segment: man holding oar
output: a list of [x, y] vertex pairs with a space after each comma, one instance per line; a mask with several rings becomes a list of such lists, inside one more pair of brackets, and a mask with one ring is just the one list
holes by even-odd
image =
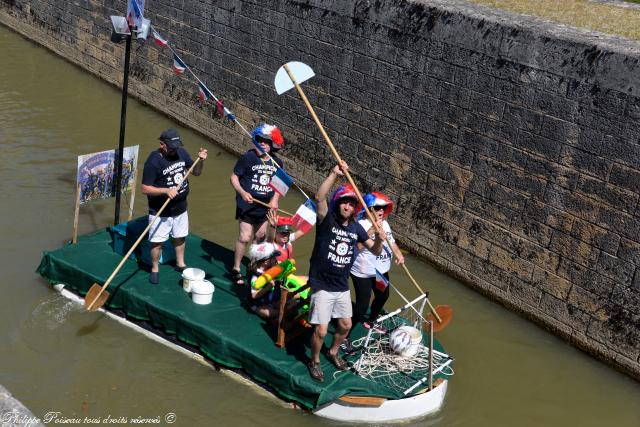
[[[186, 267], [184, 258], [185, 250], [185, 238], [188, 234], [187, 196], [189, 192], [188, 181], [183, 182], [186, 172], [194, 162], [182, 146], [181, 137], [175, 129], [166, 129], [160, 136], [160, 145], [159, 149], [151, 153], [145, 162], [143, 172], [141, 191], [148, 196], [149, 214], [150, 222], [168, 197], [171, 200], [156, 222], [149, 230], [149, 240], [151, 244], [151, 255], [152, 265], [149, 280], [151, 284], [159, 284], [159, 262], [163, 244], [171, 235], [176, 254], [176, 271], [183, 271]], [[200, 161], [195, 165], [192, 174], [198, 176], [202, 173], [203, 162], [207, 157], [207, 150], [201, 147], [198, 154]]]
[[[232, 281], [238, 285], [244, 285], [244, 280], [240, 269], [241, 261], [245, 253], [247, 244], [251, 242], [253, 235], [257, 243], [265, 239], [267, 224], [267, 213], [269, 208], [276, 210], [278, 207], [279, 195], [269, 184], [278, 167], [283, 168], [283, 161], [274, 154], [284, 146], [284, 140], [278, 128], [272, 125], [261, 124], [252, 131], [252, 138], [255, 148], [248, 151], [239, 158], [230, 177], [231, 183], [236, 192], [236, 213], [235, 217], [239, 223], [239, 235], [235, 244], [234, 263], [232, 271]], [[269, 207], [264, 207], [267, 203]]]
[[348, 283], [349, 273], [354, 260], [354, 251], [357, 243], [361, 243], [376, 256], [381, 254], [386, 236], [382, 230], [375, 230], [375, 240], [371, 239], [362, 226], [355, 220], [357, 201], [357, 196], [352, 186], [348, 184], [342, 185], [333, 193], [330, 203], [327, 202], [327, 196], [337, 177], [345, 174], [349, 168], [343, 160], [339, 165], [335, 166], [331, 173], [320, 186], [316, 195], [318, 221], [314, 246], [310, 262], [309, 283], [312, 291], [310, 313], [310, 323], [314, 325], [314, 331], [311, 340], [312, 355], [308, 367], [311, 377], [321, 383], [324, 379], [319, 357], [331, 318], [338, 320], [331, 347], [327, 350], [326, 357], [340, 370], [347, 370], [347, 362], [338, 355], [339, 346], [345, 339], [351, 327], [352, 307]]

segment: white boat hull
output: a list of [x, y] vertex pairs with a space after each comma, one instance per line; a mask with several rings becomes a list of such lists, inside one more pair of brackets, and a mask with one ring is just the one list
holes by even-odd
[[396, 400], [387, 400], [381, 405], [377, 407], [356, 405], [337, 400], [315, 410], [313, 414], [335, 420], [351, 422], [391, 422], [406, 421], [412, 419], [419, 418], [437, 412], [443, 405], [446, 393], [448, 381], [446, 379], [431, 391], [410, 397]]

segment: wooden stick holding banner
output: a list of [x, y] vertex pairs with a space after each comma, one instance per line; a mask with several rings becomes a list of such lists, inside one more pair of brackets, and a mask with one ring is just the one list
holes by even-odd
[[[294, 87], [297, 91], [304, 103], [338, 163], [341, 164], [342, 160], [336, 149], [306, 96], [299, 83], [301, 83], [315, 76], [315, 74], [309, 66], [300, 62], [290, 62], [282, 66], [276, 74], [274, 83], [276, 91], [279, 95]], [[362, 206], [365, 207], [365, 213], [377, 231], [380, 231], [378, 224], [366, 205], [360, 192], [348, 171], [345, 171], [345, 176], [354, 189], [358, 199]], [[425, 293], [418, 284], [409, 272], [407, 267], [403, 264], [402, 266], [413, 284], [423, 295]], [[427, 302], [433, 315], [439, 323], [444, 323], [438, 312], [427, 298]], [[391, 245], [391, 240], [387, 237], [388, 244]], [[452, 313], [449, 308], [448, 313]]]
[[131, 221], [133, 217], [134, 207], [137, 183], [137, 175], [138, 171], [137, 164], [132, 177], [130, 196], [128, 217], [127, 221]]
[[76, 199], [75, 208], [72, 238], [71, 243], [76, 245], [77, 241], [78, 227], [79, 213], [80, 203], [81, 191], [81, 187], [79, 183], [78, 182], [77, 187]]
[[[254, 198], [253, 201], [253, 202], [268, 208], [271, 209], [271, 206], [268, 204], [259, 200]], [[293, 214], [281, 209], [277, 209], [277, 211], [289, 216], [293, 216]]]

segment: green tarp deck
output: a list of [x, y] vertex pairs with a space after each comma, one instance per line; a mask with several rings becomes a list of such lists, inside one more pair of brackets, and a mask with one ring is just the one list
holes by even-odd
[[[231, 284], [226, 268], [232, 264], [233, 251], [196, 236], [188, 236], [187, 241], [186, 261], [189, 266], [203, 269], [215, 287], [212, 304], [198, 305], [192, 302], [189, 294], [182, 290], [180, 274], [167, 265], [160, 265], [160, 285], [151, 285], [148, 281], [148, 271], [134, 260], [128, 260], [108, 288], [110, 296], [104, 308], [122, 311], [130, 320], [147, 322], [159, 331], [174, 336], [177, 340], [194, 347], [211, 360], [222, 366], [241, 370], [256, 381], [265, 385], [284, 399], [294, 401], [308, 408], [315, 408], [345, 395], [366, 396], [378, 396], [394, 399], [403, 398], [400, 392], [362, 378], [350, 372], [342, 372], [334, 378], [335, 367], [321, 355], [321, 361], [325, 376], [325, 383], [315, 382], [308, 374], [306, 363], [310, 354], [308, 338], [304, 336], [292, 342], [283, 350], [274, 345], [274, 326], [261, 319], [242, 304], [245, 289]], [[91, 234], [80, 236], [76, 245], [67, 245], [54, 251], [44, 253], [38, 272], [51, 283], [62, 283], [83, 297], [94, 283], [103, 284], [122, 258], [114, 252], [111, 234], [107, 228]], [[363, 335], [363, 330], [356, 329], [353, 334], [354, 338]], [[330, 345], [330, 333], [325, 344]]]

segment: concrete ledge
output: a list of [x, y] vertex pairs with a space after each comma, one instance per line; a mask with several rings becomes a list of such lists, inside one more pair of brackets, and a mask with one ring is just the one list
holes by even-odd
[[13, 397], [9, 391], [0, 384], [0, 425], [3, 427], [11, 427], [18, 426], [22, 427], [27, 426], [43, 426], [39, 419], [32, 414], [23, 404]]

